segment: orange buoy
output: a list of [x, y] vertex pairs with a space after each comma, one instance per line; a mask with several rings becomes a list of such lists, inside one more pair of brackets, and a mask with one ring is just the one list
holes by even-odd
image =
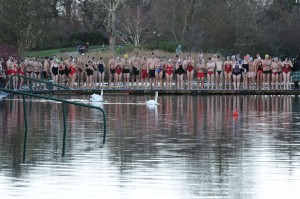
[[233, 112], [233, 116], [237, 117], [239, 113], [237, 109]]

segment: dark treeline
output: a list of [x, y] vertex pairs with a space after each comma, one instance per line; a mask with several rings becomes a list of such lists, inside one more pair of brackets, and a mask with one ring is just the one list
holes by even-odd
[[0, 42], [15, 46], [22, 52], [33, 49], [43, 49], [77, 45], [84, 42], [92, 44], [110, 44], [112, 51], [116, 44], [130, 44], [135, 46], [152, 43], [156, 44], [157, 40], [177, 44], [181, 44], [184, 50], [211, 52], [219, 52], [224, 54], [235, 53], [267, 53], [279, 56], [296, 56], [300, 50], [300, 0], [294, 0], [199, 0], [0, 0]]

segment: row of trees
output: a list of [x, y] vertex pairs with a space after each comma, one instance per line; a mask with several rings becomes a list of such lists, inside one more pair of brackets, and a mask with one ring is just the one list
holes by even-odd
[[[185, 50], [218, 52], [223, 53], [253, 53], [257, 52], [275, 54], [280, 56], [287, 55], [296, 56], [300, 50], [300, 0], [246, 0], [242, 1], [238, 0], [38, 0], [0, 0], [0, 42], [17, 46], [20, 52], [32, 49], [38, 49], [51, 48], [78, 44], [82, 42], [94, 42], [91, 44], [110, 44], [112, 52], [117, 44], [128, 44], [139, 46], [144, 43], [155, 43], [159, 36], [159, 41], [166, 41], [181, 44]], [[96, 33], [85, 37], [90, 32]]]

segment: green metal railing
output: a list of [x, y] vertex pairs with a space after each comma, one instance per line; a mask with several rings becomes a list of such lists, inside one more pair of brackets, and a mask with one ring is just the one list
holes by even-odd
[[4, 91], [4, 92], [22, 95], [23, 99], [24, 120], [25, 133], [24, 138], [23, 160], [24, 163], [25, 161], [27, 144], [28, 132], [27, 134], [28, 126], [27, 113], [26, 104], [26, 100], [25, 96], [29, 96], [34, 97], [51, 100], [55, 101], [62, 102], [63, 106], [63, 116], [64, 132], [63, 137], [62, 156], [66, 155], [65, 154], [66, 134], [66, 104], [71, 104], [84, 107], [96, 109], [101, 111], [103, 116], [103, 123], [104, 129], [103, 140], [103, 144], [105, 144], [106, 138], [106, 114], [104, 110], [100, 107], [89, 105], [71, 101], [68, 101], [63, 99], [55, 98], [47, 96], [39, 95], [31, 93], [17, 91], [6, 89], [0, 88], [0, 91]]
[[33, 78], [25, 76], [19, 75], [11, 75], [9, 80], [10, 81], [9, 88], [10, 90], [11, 88], [12, 82], [12, 78], [15, 77], [17, 77], [25, 79], [30, 80], [29, 83], [28, 87], [29, 87], [30, 92], [32, 93], [32, 84], [33, 80], [35, 82], [43, 83], [47, 85], [48, 85], [49, 95], [51, 95], [53, 88], [54, 87], [58, 87], [63, 89], [68, 90], [69, 94], [71, 93], [71, 89], [68, 87], [57, 84], [52, 83], [47, 81], [40, 80]]

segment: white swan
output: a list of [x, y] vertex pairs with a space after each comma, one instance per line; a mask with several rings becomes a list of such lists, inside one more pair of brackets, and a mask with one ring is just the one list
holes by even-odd
[[101, 95], [95, 94], [95, 93], [91, 95], [90, 101], [95, 102], [103, 102], [103, 90], [101, 90]]
[[157, 101], [158, 97], [158, 91], [156, 91], [155, 94], [155, 99], [154, 100], [150, 100], [146, 101], [146, 104], [149, 105], [158, 105]]

